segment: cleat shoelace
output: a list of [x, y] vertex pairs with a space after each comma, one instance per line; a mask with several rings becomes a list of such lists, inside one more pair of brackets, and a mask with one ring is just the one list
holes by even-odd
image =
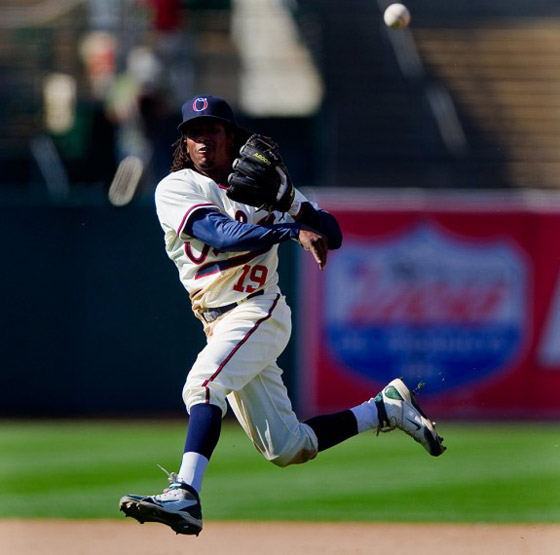
[[[157, 465], [167, 476], [168, 481], [170, 485], [178, 483], [180, 483], [177, 473], [168, 471], [162, 466], [156, 463]], [[171, 491], [171, 487], [164, 489], [162, 493], [166, 493], [170, 491]]]

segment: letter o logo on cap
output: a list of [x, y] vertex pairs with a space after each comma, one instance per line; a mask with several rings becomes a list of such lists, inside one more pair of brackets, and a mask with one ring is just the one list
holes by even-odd
[[203, 111], [208, 107], [208, 103], [207, 98], [201, 97], [194, 99], [194, 101], [192, 107], [194, 112], [199, 112]]

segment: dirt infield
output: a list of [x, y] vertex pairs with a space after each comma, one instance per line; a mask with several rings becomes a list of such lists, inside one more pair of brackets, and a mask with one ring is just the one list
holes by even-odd
[[560, 525], [412, 524], [354, 523], [287, 523], [207, 522], [199, 538], [176, 535], [166, 527], [153, 523], [142, 526], [132, 521], [106, 521], [20, 520], [0, 520], [0, 552], [4, 555], [118, 555], [129, 553], [136, 555], [174, 555], [193, 553], [240, 555], [286, 555], [332, 555], [384, 553], [402, 554], [411, 552], [417, 555], [502, 555], [552, 555], [560, 552]]

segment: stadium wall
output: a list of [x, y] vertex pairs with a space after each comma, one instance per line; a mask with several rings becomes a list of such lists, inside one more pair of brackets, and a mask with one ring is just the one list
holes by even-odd
[[[558, 418], [560, 414], [557, 392], [560, 387], [560, 196], [552, 193], [522, 192], [489, 193], [349, 190], [343, 193], [313, 190], [313, 197], [339, 217], [345, 236], [343, 249], [330, 253], [327, 269], [319, 273], [310, 256], [293, 243], [281, 246], [280, 284], [291, 305], [296, 333], [280, 362], [301, 416], [348, 407], [373, 394], [385, 382], [397, 375], [406, 377], [413, 385], [422, 384], [422, 400], [438, 418]], [[164, 250], [162, 233], [151, 205], [134, 204], [121, 210], [108, 206], [2, 206], [0, 239], [5, 262], [0, 282], [3, 292], [3, 362], [0, 417], [182, 415], [181, 388], [189, 367], [204, 344], [202, 328], [191, 312], [189, 301]]]
[[318, 273], [309, 257], [302, 256], [299, 315], [302, 323], [299, 327], [300, 409], [309, 414], [338, 410], [359, 403], [394, 377], [404, 377], [411, 387], [418, 388], [424, 405], [436, 418], [471, 419], [543, 419], [560, 417], [560, 259], [560, 195], [534, 191], [463, 192], [409, 191], [350, 192], [318, 195], [319, 204], [335, 212], [345, 233], [344, 248], [331, 254], [326, 270]]
[[[165, 254], [162, 233], [152, 206], [132, 205], [121, 210], [108, 206], [86, 207], [13, 206], [0, 208], [0, 241], [5, 262], [0, 282], [4, 297], [2, 315], [2, 386], [0, 390], [0, 415], [7, 417], [149, 416], [153, 414], [179, 415], [184, 413], [181, 390], [189, 367], [204, 344], [203, 328], [192, 313], [188, 296], [179, 282], [175, 267]], [[290, 273], [290, 249], [282, 255], [289, 260], [284, 270]], [[286, 290], [290, 290], [289, 276], [283, 276]]]

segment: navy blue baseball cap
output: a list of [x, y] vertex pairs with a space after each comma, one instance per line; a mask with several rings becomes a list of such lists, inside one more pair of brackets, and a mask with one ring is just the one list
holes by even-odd
[[209, 95], [199, 95], [187, 101], [182, 107], [182, 123], [178, 126], [178, 130], [183, 132], [189, 123], [195, 119], [203, 117], [217, 119], [230, 125], [235, 130], [244, 131], [239, 128], [232, 110], [228, 103], [224, 99]]

